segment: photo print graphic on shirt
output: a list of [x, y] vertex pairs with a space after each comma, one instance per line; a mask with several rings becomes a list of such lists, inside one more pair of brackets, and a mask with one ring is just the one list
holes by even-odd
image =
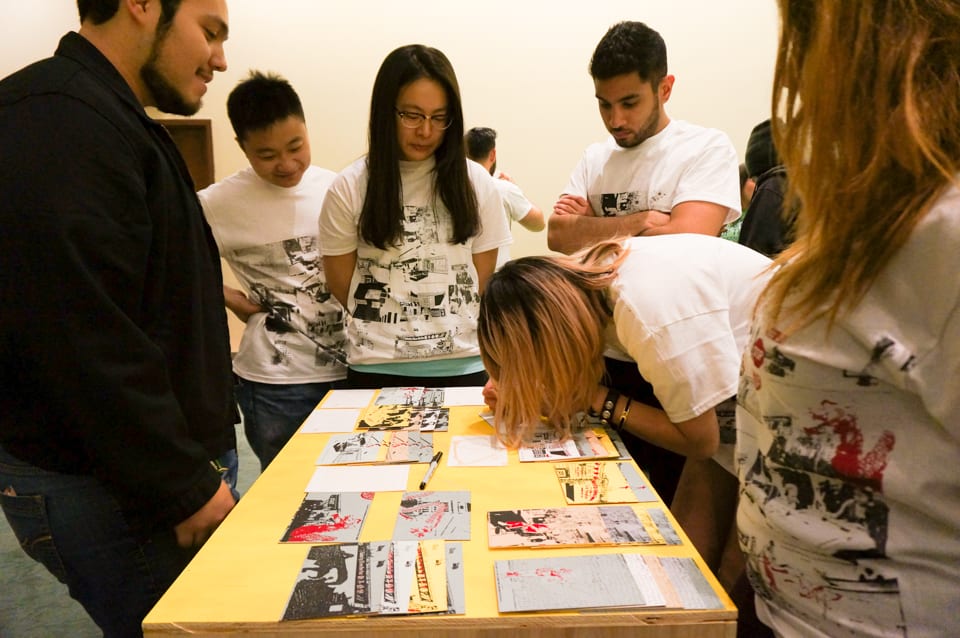
[[774, 436], [766, 456], [758, 456], [746, 477], [746, 490], [756, 490], [755, 497], [768, 514], [811, 516], [804, 533], [819, 533], [834, 549], [834, 556], [858, 557], [881, 557], [885, 555], [889, 509], [882, 496], [883, 472], [896, 441], [890, 432], [884, 431], [868, 444], [854, 414], [829, 401], [823, 401], [817, 410], [811, 412], [811, 421], [799, 427], [792, 417], [769, 417], [767, 422]]
[[[883, 635], [892, 638], [904, 638], [906, 634], [898, 583], [894, 575], [884, 572], [884, 561], [874, 560], [851, 561], [840, 559], [834, 560], [819, 558], [815, 560], [787, 543], [778, 543], [773, 540], [758, 548], [759, 539], [749, 534], [741, 534], [741, 540], [749, 548], [747, 563], [749, 579], [757, 595], [800, 617], [806, 617], [821, 626], [824, 620], [836, 623], [838, 633], [853, 626], [875, 623], [886, 628]], [[884, 604], [875, 604], [879, 595]]]
[[650, 209], [642, 191], [634, 191], [632, 192], [606, 193], [601, 193], [601, 204], [602, 216], [609, 217], [614, 216], [630, 214]]
[[[740, 541], [748, 547], [762, 547], [747, 552], [750, 580], [757, 594], [803, 617], [833, 620], [840, 626], [869, 620], [875, 623], [878, 610], [887, 617], [881, 620], [890, 630], [889, 636], [902, 636], [903, 620], [897, 576], [886, 567], [885, 553], [888, 529], [889, 510], [875, 479], [843, 477], [831, 464], [837, 459], [840, 437], [826, 431], [838, 424], [834, 418], [824, 430], [794, 427], [789, 417], [768, 419], [775, 438], [766, 455], [758, 452], [745, 476], [741, 498], [754, 502], [767, 523], [759, 527], [781, 530], [776, 539], [760, 540], [750, 532], [755, 526], [749, 523], [743, 528]], [[794, 548], [793, 538], [801, 546], [819, 547], [823, 554], [815, 558]], [[883, 596], [883, 605], [876, 605], [877, 596]], [[819, 468], [819, 473], [797, 468]], [[790, 601], [803, 601], [798, 607]], [[866, 461], [861, 470], [872, 464]]]
[[878, 385], [879, 380], [873, 376], [873, 370], [880, 366], [885, 360], [892, 360], [900, 371], [905, 373], [916, 366], [917, 357], [904, 346], [891, 337], [882, 335], [874, 344], [870, 359], [864, 368], [856, 372], [844, 370], [843, 377], [856, 379], [856, 384], [864, 387]]
[[[627, 215], [648, 210], [659, 210], [658, 205], [668, 196], [666, 192], [658, 191], [649, 196], [645, 191], [630, 191], [632, 192], [602, 193], [600, 197], [601, 209], [601, 216], [607, 217]], [[661, 212], [669, 213], [669, 208]]]
[[358, 346], [368, 349], [374, 347], [374, 332], [379, 332], [378, 323], [391, 326], [393, 354], [398, 359], [428, 358], [453, 353], [459, 317], [476, 318], [479, 308], [479, 296], [475, 280], [468, 263], [452, 263], [443, 248], [450, 235], [449, 223], [432, 208], [404, 205], [404, 219], [400, 246], [381, 255], [379, 259], [360, 257], [357, 263], [359, 282], [354, 297], [353, 319], [357, 321]]
[[288, 363], [290, 339], [306, 339], [316, 347], [315, 366], [322, 367], [334, 365], [345, 360], [344, 312], [332, 297], [324, 279], [316, 236], [301, 236], [272, 243], [231, 251], [231, 262], [241, 280], [254, 282], [265, 281], [285, 283], [270, 286], [260, 283], [250, 284], [250, 296], [252, 301], [264, 307], [269, 313], [264, 325], [274, 349], [272, 361], [277, 367]]

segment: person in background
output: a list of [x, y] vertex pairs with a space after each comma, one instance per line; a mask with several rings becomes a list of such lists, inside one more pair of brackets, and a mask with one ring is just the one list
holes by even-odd
[[417, 44], [400, 47], [387, 55], [376, 77], [371, 100], [368, 154], [347, 167], [333, 182], [323, 204], [319, 224], [325, 270], [330, 290], [349, 312], [347, 327], [348, 387], [374, 388], [404, 385], [443, 386], [483, 386], [486, 380], [476, 338], [476, 319], [481, 293], [495, 266], [498, 249], [511, 241], [501, 198], [492, 177], [480, 165], [466, 159], [463, 142], [464, 129], [460, 92], [454, 71], [447, 57], [437, 49]]
[[53, 57], [33, 64], [0, 81], [0, 298], [5, 309], [0, 314], [0, 504], [24, 551], [64, 584], [106, 636], [140, 636], [142, 619], [234, 506], [234, 497], [212, 462], [235, 449], [236, 419], [220, 263], [183, 159], [166, 130], [146, 114], [144, 106], [179, 115], [194, 115], [214, 74], [226, 70], [227, 8], [224, 0], [140, 1], [78, 0], [80, 29], [63, 36]]
[[[545, 228], [544, 216], [541, 210], [527, 199], [520, 187], [507, 175], [496, 170], [497, 164], [496, 131], [486, 127], [475, 127], [468, 130], [464, 138], [467, 157], [481, 164], [496, 179], [495, 183], [501, 194], [509, 223], [515, 221], [528, 230], [538, 232]], [[497, 268], [501, 267], [509, 258], [509, 247], [502, 247], [498, 253]]]
[[785, 216], [786, 172], [776, 151], [771, 132], [771, 120], [767, 119], [754, 127], [749, 138], [745, 159], [745, 166], [748, 173], [755, 182], [752, 198], [744, 216], [739, 235], [738, 242], [772, 258], [777, 256], [792, 240], [795, 211], [791, 210], [790, 216]]
[[771, 103], [779, 107], [772, 133], [789, 178], [789, 199], [798, 201], [796, 239], [775, 261], [779, 266], [760, 297], [744, 362], [737, 411], [740, 494], [738, 518], [740, 538], [757, 598], [758, 615], [779, 636], [960, 636], [960, 436], [960, 119], [960, 4], [935, 0], [824, 4], [810, 0], [780, 0], [781, 32]]
[[[672, 93], [675, 77], [668, 74], [665, 42], [657, 32], [641, 22], [620, 22], [609, 29], [595, 49], [590, 65], [601, 118], [611, 135], [606, 141], [589, 146], [572, 174], [548, 221], [548, 246], [566, 254], [616, 236], [653, 236], [662, 234], [695, 233], [717, 237], [724, 226], [740, 216], [736, 153], [730, 139], [722, 132], [669, 118], [664, 107]], [[685, 459], [628, 434], [623, 438], [626, 446], [667, 505], [671, 503]], [[636, 366], [610, 351], [606, 359], [607, 383], [617, 390], [655, 408], [661, 407], [648, 380], [639, 375]]]
[[335, 172], [311, 165], [310, 142], [301, 101], [292, 86], [281, 76], [254, 71], [231, 91], [226, 106], [237, 141], [251, 165], [198, 193], [221, 254], [245, 290], [223, 289], [227, 307], [245, 323], [243, 337], [232, 364], [237, 379], [236, 392], [247, 438], [264, 470], [334, 384], [345, 377], [344, 352], [344, 311], [330, 292], [324, 278], [316, 229], [318, 214]]
[[744, 217], [751, 201], [756, 184], [754, 179], [750, 177], [745, 162], [739, 165], [741, 216], [734, 221], [724, 226], [720, 236], [731, 241], [738, 242]]

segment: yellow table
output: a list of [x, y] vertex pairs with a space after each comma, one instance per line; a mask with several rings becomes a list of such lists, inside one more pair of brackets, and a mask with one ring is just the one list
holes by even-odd
[[[434, 638], [504, 636], [610, 638], [648, 636], [712, 638], [735, 638], [737, 611], [671, 516], [684, 544], [680, 546], [516, 550], [487, 548], [486, 512], [493, 510], [566, 506], [550, 462], [519, 463], [516, 451], [509, 451], [508, 467], [448, 467], [444, 457], [428, 485], [429, 490], [470, 490], [472, 503], [471, 540], [463, 543], [467, 615], [354, 617], [280, 622], [280, 618], [309, 547], [305, 544], [282, 544], [278, 541], [300, 504], [317, 459], [330, 435], [299, 433], [294, 436], [144, 620], [146, 636], [222, 635], [226, 633], [255, 633], [265, 635], [377, 636]], [[494, 560], [626, 551], [676, 557], [693, 557], [725, 607], [713, 610], [679, 611], [652, 610], [545, 613], [500, 615], [497, 609]], [[401, 492], [376, 493], [359, 541], [385, 540], [391, 538]], [[490, 435], [491, 429], [478, 415], [479, 407], [451, 407], [449, 432], [434, 432], [434, 448], [447, 452], [451, 435]], [[407, 489], [416, 491], [428, 465], [412, 464]], [[661, 502], [635, 504], [635, 508], [658, 507], [669, 513]], [[329, 491], [349, 491], [349, 486], [329, 486]]]

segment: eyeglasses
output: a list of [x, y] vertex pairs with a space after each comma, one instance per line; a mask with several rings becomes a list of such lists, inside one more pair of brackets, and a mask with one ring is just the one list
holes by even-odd
[[407, 128], [414, 129], [418, 128], [428, 120], [437, 128], [444, 130], [450, 127], [454, 119], [452, 115], [444, 114], [429, 116], [421, 113], [397, 110], [396, 112], [400, 119], [402, 125]]

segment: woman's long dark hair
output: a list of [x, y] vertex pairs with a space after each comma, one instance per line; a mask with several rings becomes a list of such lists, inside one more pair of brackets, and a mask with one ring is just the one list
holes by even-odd
[[400, 242], [403, 216], [401, 180], [399, 166], [401, 158], [397, 129], [396, 100], [403, 87], [421, 78], [431, 79], [443, 87], [447, 98], [447, 112], [453, 120], [435, 154], [435, 191], [450, 214], [453, 228], [449, 243], [462, 243], [480, 231], [479, 210], [475, 192], [469, 179], [463, 143], [464, 123], [459, 87], [452, 66], [446, 56], [439, 50], [421, 45], [408, 45], [394, 50], [385, 58], [376, 77], [371, 100], [367, 165], [369, 177], [359, 223], [359, 234], [364, 241], [381, 249]]

